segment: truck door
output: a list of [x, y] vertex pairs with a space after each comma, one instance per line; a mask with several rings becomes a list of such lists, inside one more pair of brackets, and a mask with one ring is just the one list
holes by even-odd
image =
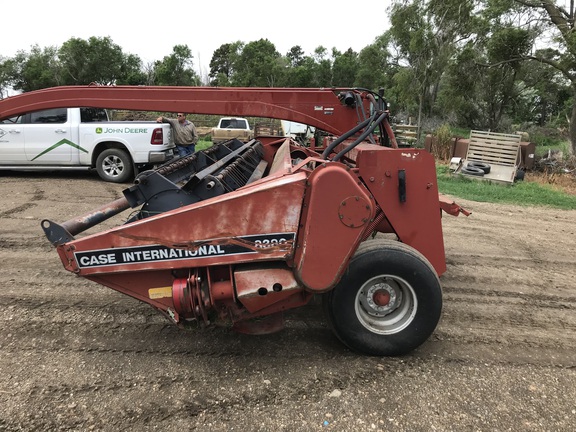
[[73, 151], [78, 152], [75, 148], [77, 144], [72, 142], [72, 119], [68, 118], [68, 109], [64, 108], [57, 108], [34, 112], [28, 114], [26, 120], [27, 122], [25, 136], [25, 151], [27, 160], [32, 161], [38, 165], [67, 165], [72, 163], [72, 155]]
[[24, 130], [22, 126], [23, 115], [0, 121], [0, 163], [4, 165], [11, 164], [18, 164], [26, 162], [26, 157], [24, 149]]

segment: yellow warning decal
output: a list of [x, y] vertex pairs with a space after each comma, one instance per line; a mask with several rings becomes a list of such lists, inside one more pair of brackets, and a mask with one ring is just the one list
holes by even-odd
[[169, 286], [168, 287], [164, 287], [156, 288], [149, 289], [149, 298], [152, 299], [157, 299], [161, 298], [172, 297], [172, 288], [173, 287]]

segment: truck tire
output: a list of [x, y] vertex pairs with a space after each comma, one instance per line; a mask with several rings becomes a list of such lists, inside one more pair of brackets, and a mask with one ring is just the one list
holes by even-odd
[[134, 167], [130, 156], [126, 151], [119, 149], [111, 148], [103, 151], [98, 157], [96, 163], [96, 168], [99, 175], [103, 180], [116, 183], [124, 183], [130, 180], [134, 175]]
[[350, 349], [365, 354], [379, 356], [395, 356], [407, 353], [424, 343], [434, 331], [440, 319], [442, 307], [442, 292], [439, 279], [434, 269], [424, 256], [414, 249], [397, 241], [385, 239], [367, 240], [358, 248], [341, 280], [333, 290], [323, 295], [323, 306], [329, 323], [336, 336]]

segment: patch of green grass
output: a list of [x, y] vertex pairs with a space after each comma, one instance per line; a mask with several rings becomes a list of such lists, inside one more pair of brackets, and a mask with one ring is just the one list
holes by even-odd
[[560, 141], [560, 142], [540, 144], [537, 144], [536, 149], [536, 156], [543, 156], [547, 155], [549, 150], [561, 150], [566, 158], [570, 153], [570, 143], [567, 141]]
[[469, 138], [470, 134], [470, 129], [466, 129], [452, 126], [450, 128], [451, 135], [454, 136], [464, 138]]
[[212, 146], [213, 144], [211, 140], [208, 140], [200, 139], [196, 144], [195, 150], [198, 151], [204, 150]]
[[462, 176], [455, 176], [450, 173], [448, 166], [444, 165], [437, 165], [438, 188], [441, 193], [473, 201], [499, 203], [505, 203], [526, 206], [546, 206], [568, 210], [576, 210], [576, 196], [564, 193], [549, 186], [531, 182], [520, 181], [510, 185], [504, 185], [487, 181], [481, 181], [469, 179]]

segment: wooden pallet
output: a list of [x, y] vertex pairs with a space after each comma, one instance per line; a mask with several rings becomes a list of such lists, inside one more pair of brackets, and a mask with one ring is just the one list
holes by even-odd
[[507, 134], [473, 130], [470, 134], [470, 139], [466, 156], [463, 167], [470, 161], [474, 161], [486, 163], [491, 166], [491, 172], [481, 177], [475, 176], [466, 176], [480, 180], [487, 180], [504, 183], [513, 183], [515, 178], [519, 160], [521, 135], [517, 134]]
[[466, 159], [471, 160], [484, 162], [490, 164], [494, 164], [506, 166], [516, 167], [520, 148], [520, 142], [521, 136], [518, 134], [506, 134], [490, 132], [476, 131], [471, 131], [469, 144]]
[[418, 139], [418, 125], [412, 125], [396, 124], [393, 128], [394, 134], [397, 142], [400, 146], [409, 147], [415, 144]]

